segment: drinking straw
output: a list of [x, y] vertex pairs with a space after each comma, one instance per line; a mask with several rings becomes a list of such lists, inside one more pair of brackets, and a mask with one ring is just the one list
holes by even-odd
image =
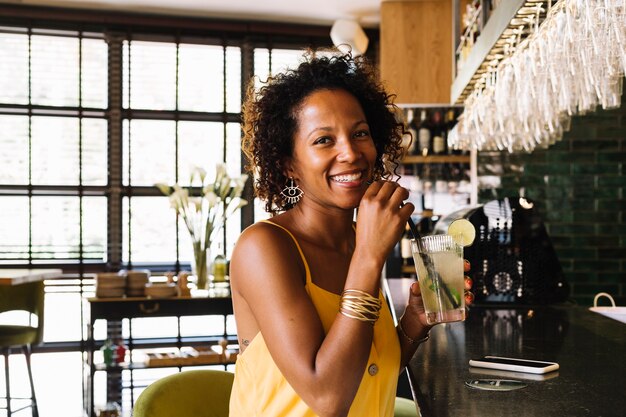
[[431, 257], [427, 254], [425, 249], [421, 240], [421, 236], [416, 226], [411, 217], [409, 217], [408, 222], [411, 233], [418, 246], [418, 251], [428, 275], [430, 276], [437, 287], [441, 288], [454, 309], [459, 308], [459, 304], [454, 297], [448, 287], [443, 281], [443, 280], [437, 271], [436, 271]]

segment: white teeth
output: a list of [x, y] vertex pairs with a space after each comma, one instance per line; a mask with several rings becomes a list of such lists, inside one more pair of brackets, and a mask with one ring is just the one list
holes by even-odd
[[358, 173], [351, 174], [345, 175], [339, 175], [332, 177], [332, 180], [338, 182], [348, 182], [357, 180], [361, 178], [362, 177], [362, 173], [360, 172]]

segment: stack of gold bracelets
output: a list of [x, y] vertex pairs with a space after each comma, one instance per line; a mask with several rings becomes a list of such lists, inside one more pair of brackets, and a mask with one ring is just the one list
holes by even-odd
[[347, 289], [343, 291], [341, 301], [340, 311], [344, 316], [362, 321], [371, 323], [373, 325], [378, 320], [380, 310], [382, 303], [380, 299], [360, 290], [352, 289]]

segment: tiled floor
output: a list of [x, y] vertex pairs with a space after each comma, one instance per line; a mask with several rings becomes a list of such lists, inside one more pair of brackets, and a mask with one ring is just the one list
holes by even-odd
[[[33, 376], [39, 407], [39, 417], [82, 417], [82, 384], [81, 353], [47, 353], [32, 355]], [[29, 397], [30, 393], [26, 365], [23, 355], [14, 354], [10, 356], [11, 390], [12, 396]], [[4, 360], [0, 365], [1, 377], [1, 395], [5, 395], [6, 389], [4, 379]], [[32, 411], [28, 408], [12, 415], [16, 417], [30, 417]], [[0, 410], [0, 416], [7, 416], [6, 410]], [[12, 403], [14, 408], [18, 404]]]

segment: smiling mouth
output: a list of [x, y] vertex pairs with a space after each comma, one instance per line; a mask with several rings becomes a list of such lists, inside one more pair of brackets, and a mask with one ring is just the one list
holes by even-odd
[[336, 182], [343, 183], [352, 182], [357, 181], [361, 179], [363, 175], [363, 172], [358, 172], [356, 173], [348, 174], [332, 176], [331, 179], [332, 180]]

